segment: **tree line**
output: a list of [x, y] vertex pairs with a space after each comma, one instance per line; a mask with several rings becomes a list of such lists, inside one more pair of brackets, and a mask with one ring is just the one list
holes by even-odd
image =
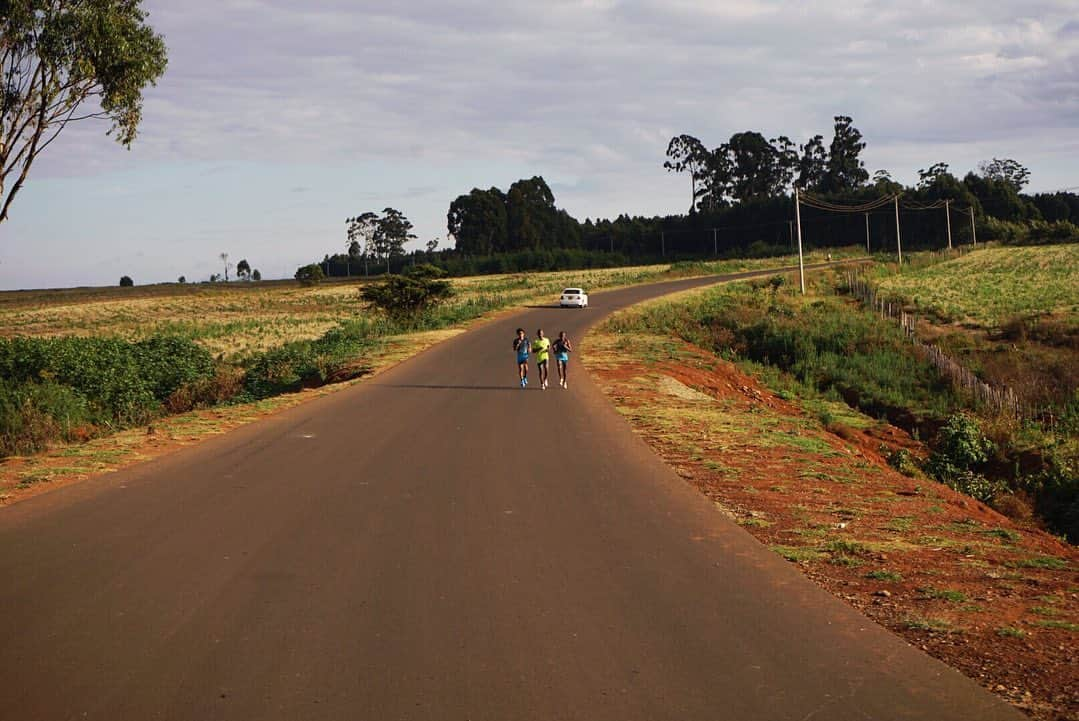
[[[861, 157], [868, 144], [850, 116], [835, 115], [830, 139], [818, 134], [798, 143], [783, 134], [770, 139], [758, 131], [739, 131], [712, 148], [690, 134], [679, 134], [669, 141], [663, 168], [689, 177], [690, 202], [686, 213], [663, 216], [622, 215], [612, 219], [586, 219], [581, 222], [556, 205], [553, 191], [541, 176], [518, 180], [507, 188], [475, 188], [450, 202], [446, 227], [455, 247], [439, 249], [434, 239], [424, 249], [406, 253], [404, 243], [415, 238], [410, 221], [399, 211], [366, 212], [346, 220], [347, 254], [326, 255], [317, 272], [331, 276], [396, 273], [415, 263], [431, 263], [454, 275], [577, 267], [605, 267], [643, 262], [730, 255], [767, 255], [788, 252], [795, 246], [794, 191], [805, 192], [835, 204], [852, 205], [899, 193], [903, 245], [912, 249], [945, 247], [949, 225], [943, 208], [922, 208], [948, 199], [953, 242], [1011, 237], [1039, 224], [1058, 224], [1041, 235], [1079, 239], [1079, 195], [1068, 192], [1024, 194], [1031, 172], [1014, 158], [994, 158], [959, 176], [943, 161], [918, 170], [918, 180], [909, 187], [897, 182], [886, 169], [870, 173]], [[868, 245], [870, 250], [894, 250], [896, 242], [895, 210], [891, 206], [862, 214], [834, 214], [802, 207], [803, 241], [810, 248]]]

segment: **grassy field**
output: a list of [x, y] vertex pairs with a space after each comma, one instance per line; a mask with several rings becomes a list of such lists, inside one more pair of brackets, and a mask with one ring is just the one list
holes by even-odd
[[[159, 334], [191, 339], [223, 361], [241, 361], [252, 354], [293, 341], [318, 338], [342, 322], [370, 315], [357, 293], [362, 281], [330, 282], [307, 288], [289, 280], [262, 283], [168, 284], [129, 288], [99, 288], [0, 292], [0, 337], [113, 336], [135, 341]], [[757, 269], [796, 262], [796, 256], [675, 266], [647, 266], [611, 269], [484, 276], [452, 279], [456, 295], [444, 311], [447, 315], [471, 315], [477, 309], [491, 310], [534, 301], [552, 302], [563, 287], [580, 285], [591, 291], [685, 275]], [[823, 260], [822, 254], [810, 254], [810, 260]]]
[[880, 278], [878, 284], [881, 290], [908, 300], [921, 311], [931, 314], [941, 321], [985, 329], [999, 329], [1017, 317], [1056, 316], [1066, 318], [1073, 325], [1079, 324], [1079, 244], [1026, 247], [1004, 246], [977, 250], [945, 262]]

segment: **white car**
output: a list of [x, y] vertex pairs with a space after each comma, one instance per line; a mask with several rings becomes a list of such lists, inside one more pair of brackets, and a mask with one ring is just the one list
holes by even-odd
[[565, 288], [562, 292], [560, 299], [560, 307], [571, 307], [586, 308], [588, 305], [588, 295], [580, 288]]

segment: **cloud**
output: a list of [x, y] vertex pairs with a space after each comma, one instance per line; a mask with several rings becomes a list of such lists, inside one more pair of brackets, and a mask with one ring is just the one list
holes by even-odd
[[[736, 131], [752, 129], [801, 141], [817, 133], [829, 136], [833, 114], [850, 114], [867, 139], [866, 166], [889, 168], [898, 179], [912, 180], [918, 168], [941, 159], [962, 170], [986, 156], [1013, 156], [1031, 165], [1034, 183], [1058, 185], [1077, 163], [1074, 129], [1079, 127], [1079, 35], [1073, 0], [987, 3], [757, 0], [558, 0], [551, 2], [452, 0], [415, 0], [405, 3], [343, 0], [297, 3], [287, 0], [146, 0], [151, 24], [167, 37], [170, 65], [158, 86], [147, 92], [141, 135], [128, 153], [104, 137], [104, 125], [73, 126], [41, 160], [34, 177], [95, 179], [135, 169], [198, 166], [206, 173], [234, 177], [233, 193], [252, 194], [241, 174], [270, 164], [299, 168], [283, 188], [310, 188], [303, 196], [308, 227], [316, 227], [313, 202], [338, 203], [323, 178], [350, 175], [348, 206], [327, 211], [335, 218], [356, 211], [356, 203], [399, 204], [410, 216], [431, 218], [420, 235], [440, 235], [449, 200], [474, 186], [507, 185], [516, 177], [543, 174], [558, 191], [558, 201], [580, 217], [632, 212], [677, 212], [685, 207], [683, 182], [661, 168], [668, 138], [687, 131], [714, 147]], [[262, 190], [266, 203], [283, 203], [278, 195]], [[387, 178], [391, 167], [410, 177]]]

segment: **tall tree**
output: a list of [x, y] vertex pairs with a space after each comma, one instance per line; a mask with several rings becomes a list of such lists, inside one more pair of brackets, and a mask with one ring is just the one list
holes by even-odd
[[798, 165], [798, 175], [796, 184], [799, 189], [815, 191], [821, 189], [827, 169], [828, 156], [823, 143], [823, 136], [817, 135], [801, 146], [801, 154]]
[[146, 22], [147, 14], [141, 7], [141, 0], [0, 0], [0, 223], [8, 218], [10, 206], [24, 183], [35, 160], [70, 123], [93, 118], [109, 120], [112, 124], [109, 131], [121, 145], [129, 146], [135, 138], [142, 115], [143, 88], [154, 84], [164, 71], [168, 60], [164, 41]]
[[249, 278], [251, 273], [250, 265], [246, 259], [243, 259], [236, 264], [236, 273], [237, 277], [245, 280]]
[[519, 180], [510, 186], [507, 196], [507, 225], [509, 245], [511, 249], [527, 249], [536, 250], [548, 245], [555, 245], [561, 224], [554, 202], [553, 193], [542, 177], [535, 176], [532, 178]]
[[227, 283], [229, 279], [228, 273], [231, 266], [228, 261], [229, 257], [229, 253], [225, 252], [221, 252], [219, 255], [219, 259], [223, 262], [224, 268], [224, 279]]
[[859, 156], [866, 146], [860, 131], [854, 127], [852, 118], [845, 116], [835, 116], [834, 121], [834, 135], [830, 146], [825, 173], [823, 179], [821, 190], [825, 192], [838, 193], [853, 191], [864, 185], [868, 180], [869, 176]]
[[664, 167], [669, 171], [682, 172], [689, 171], [691, 181], [692, 199], [690, 209], [691, 213], [696, 211], [699, 194], [698, 183], [703, 180], [709, 164], [709, 153], [699, 139], [686, 134], [682, 134], [671, 139], [666, 153], [668, 160], [664, 162]]
[[1017, 161], [1010, 159], [1003, 159], [993, 158], [992, 161], [982, 161], [979, 165], [980, 174], [985, 178], [1002, 182], [1010, 186], [1016, 193], [1020, 193], [1025, 185], [1029, 182], [1030, 171]]
[[921, 189], [930, 187], [937, 183], [943, 176], [949, 175], [949, 163], [939, 162], [932, 165], [927, 169], [919, 169], [918, 173], [919, 177], [918, 189]]
[[447, 216], [447, 227], [449, 232], [455, 239], [457, 250], [467, 255], [487, 255], [508, 250], [508, 227], [506, 195], [497, 188], [493, 187], [487, 190], [473, 189], [469, 194], [458, 196], [450, 205]]
[[390, 259], [404, 254], [404, 243], [417, 237], [411, 232], [413, 225], [402, 212], [388, 206], [382, 213], [382, 217], [378, 220], [373, 239], [375, 253], [376, 257], [385, 259], [388, 274], [390, 270]]
[[712, 166], [714, 177], [709, 189], [709, 194], [715, 194], [722, 186], [724, 194], [741, 203], [781, 195], [791, 181], [797, 156], [792, 142], [784, 136], [770, 141], [758, 132], [746, 131], [734, 135], [713, 153]]
[[345, 220], [348, 252], [351, 257], [362, 257], [364, 263], [365, 275], [369, 274], [369, 268], [368, 263], [375, 233], [378, 226], [379, 218], [378, 214], [371, 212], [366, 212]]

